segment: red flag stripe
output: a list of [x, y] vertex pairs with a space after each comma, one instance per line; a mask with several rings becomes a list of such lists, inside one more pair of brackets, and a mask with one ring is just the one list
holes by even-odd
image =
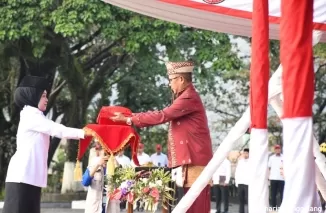
[[252, 57], [250, 77], [250, 103], [251, 123], [251, 127], [257, 129], [267, 129], [267, 116], [268, 94], [269, 68], [269, 34], [268, 11], [268, 0], [254, 0], [252, 19], [253, 24], [252, 37]]
[[313, 1], [306, 1], [288, 0], [286, 1], [282, 1], [282, 13], [283, 15], [280, 27], [280, 40], [281, 38], [280, 49], [281, 63], [283, 67], [283, 82], [284, 106], [283, 118], [288, 118], [312, 116], [312, 109], [314, 93], [314, 81], [313, 60], [312, 37], [313, 23], [312, 25], [313, 11]]
[[[231, 8], [220, 6], [217, 3], [216, 5], [208, 4], [203, 1], [202, 3], [193, 1], [191, 0], [158, 0], [160, 1], [172, 4], [188, 7], [206, 11], [216, 13], [247, 19], [252, 19], [252, 12]], [[317, 30], [321, 30], [326, 31], [326, 23], [320, 22], [314, 22], [313, 27]], [[269, 16], [269, 22], [275, 24], [280, 24], [281, 18], [276, 16]]]

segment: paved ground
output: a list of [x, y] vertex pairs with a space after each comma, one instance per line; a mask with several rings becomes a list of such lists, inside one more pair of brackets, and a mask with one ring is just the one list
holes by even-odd
[[[84, 213], [84, 211], [82, 210], [74, 210], [67, 208], [46, 208], [41, 210], [41, 213]], [[229, 211], [228, 213], [238, 213], [238, 204], [230, 204]], [[212, 203], [211, 207], [215, 207], [215, 203]], [[216, 210], [212, 209], [211, 213], [215, 213], [215, 211]], [[0, 209], [0, 213], [2, 213], [2, 209]], [[124, 213], [127, 211], [122, 211], [122, 213]], [[141, 213], [139, 212], [133, 212], [136, 213]], [[159, 212], [160, 211], [156, 212], [159, 213]], [[143, 211], [142, 213], [144, 213]]]

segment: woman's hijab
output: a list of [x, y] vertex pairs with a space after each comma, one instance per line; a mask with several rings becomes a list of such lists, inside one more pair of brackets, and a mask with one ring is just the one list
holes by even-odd
[[19, 108], [21, 109], [25, 106], [30, 106], [38, 108], [38, 105], [42, 95], [44, 91], [48, 89], [49, 88], [47, 88], [49, 84], [47, 80], [45, 78], [36, 76], [25, 76], [20, 83], [18, 87], [15, 91], [14, 97], [14, 101]]
[[26, 105], [38, 108], [38, 104], [44, 91], [44, 90], [39, 89], [30, 87], [18, 87], [15, 92], [14, 97], [14, 101], [19, 108], [21, 109]]

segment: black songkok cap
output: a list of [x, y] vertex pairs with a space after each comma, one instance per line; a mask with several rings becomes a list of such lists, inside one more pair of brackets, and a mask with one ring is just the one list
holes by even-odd
[[49, 85], [49, 83], [44, 77], [32, 76], [25, 76], [22, 80], [18, 87], [30, 87], [43, 90], [43, 91], [48, 89]]
[[242, 151], [247, 152], [249, 153], [249, 148], [246, 148]]

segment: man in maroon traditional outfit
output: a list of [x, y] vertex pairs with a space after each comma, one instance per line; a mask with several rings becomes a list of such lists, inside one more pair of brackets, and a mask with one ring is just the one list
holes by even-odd
[[[193, 62], [168, 62], [166, 64], [170, 86], [174, 94], [175, 99], [171, 105], [159, 111], [151, 111], [143, 113], [135, 113], [130, 117], [126, 117], [120, 113], [116, 113], [116, 117], [110, 117], [114, 121], [125, 122], [130, 125], [133, 124], [138, 127], [145, 127], [157, 125], [168, 122], [170, 122], [168, 137], [168, 152], [169, 168], [175, 168], [181, 166], [183, 172], [184, 184], [183, 186], [186, 193], [212, 157], [212, 146], [205, 109], [199, 95], [192, 84], [192, 74], [194, 66]], [[210, 213], [210, 185], [208, 185], [201, 193], [187, 212], [188, 213]]]

